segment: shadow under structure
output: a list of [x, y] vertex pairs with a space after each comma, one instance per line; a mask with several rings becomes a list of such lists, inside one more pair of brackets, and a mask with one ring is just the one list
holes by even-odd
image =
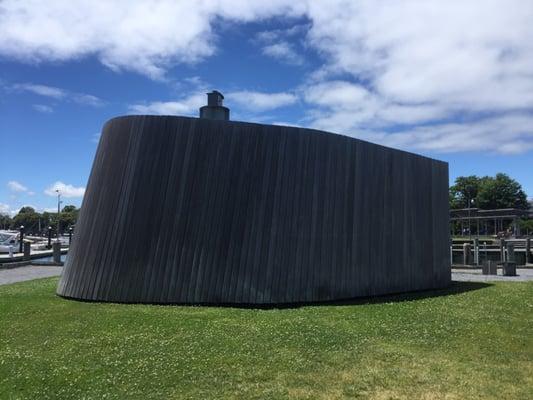
[[449, 250], [448, 163], [370, 143], [350, 137], [309, 129], [231, 121], [226, 118], [221, 119], [139, 115], [114, 118], [107, 122], [103, 129], [67, 260], [57, 290], [58, 295], [82, 300], [142, 303], [203, 304], [288, 304], [337, 300], [447, 287], [451, 280]]

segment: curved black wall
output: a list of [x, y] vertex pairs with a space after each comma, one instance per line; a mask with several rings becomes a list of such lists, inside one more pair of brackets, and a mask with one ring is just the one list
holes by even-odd
[[103, 130], [69, 255], [57, 291], [60, 296], [91, 300], [127, 302], [180, 303], [286, 303], [329, 300], [442, 287], [450, 284], [448, 213], [448, 171], [446, 163], [339, 135], [307, 129], [180, 117], [128, 116], [108, 120]]

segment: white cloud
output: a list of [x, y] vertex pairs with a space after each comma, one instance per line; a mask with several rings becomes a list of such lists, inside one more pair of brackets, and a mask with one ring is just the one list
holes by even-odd
[[16, 181], [9, 181], [7, 184], [8, 187], [11, 191], [16, 192], [27, 192], [28, 190], [28, 188], [22, 184]]
[[85, 191], [85, 187], [75, 187], [70, 184], [66, 184], [60, 181], [56, 181], [56, 182], [48, 187], [44, 192], [47, 196], [57, 196], [56, 190], [60, 190], [59, 191], [62, 197], [68, 198], [79, 197], [83, 197]]
[[282, 126], [297, 127], [302, 127], [296, 123], [284, 121], [275, 121], [270, 124], [275, 125]]
[[12, 213], [12, 211], [9, 205], [4, 203], [0, 203], [0, 214], [7, 215], [11, 215]]
[[304, 60], [302, 56], [298, 53], [290, 43], [285, 41], [281, 41], [279, 42], [264, 46], [262, 49], [262, 53], [266, 55], [279, 60], [288, 64], [295, 65], [299, 65], [303, 64]]
[[35, 209], [36, 209], [34, 206], [30, 205], [24, 205], [14, 208], [10, 205], [5, 203], [0, 203], [0, 214], [7, 215], [11, 217], [14, 217], [19, 212], [22, 207], [31, 207]]
[[309, 36], [311, 43], [328, 57], [327, 65], [333, 73], [338, 71], [358, 77], [365, 76], [380, 95], [399, 102], [426, 102], [437, 101], [448, 106], [490, 108], [523, 108], [533, 105], [531, 70], [533, 54], [533, 43], [523, 38], [533, 37], [533, 27], [530, 21], [533, 14], [533, 3], [519, 0], [509, 1], [494, 0], [485, 2], [441, 1], [409, 1], [392, 3], [381, 1], [366, 1], [332, 5], [316, 2], [310, 3], [310, 11], [314, 23]]
[[[214, 30], [214, 21], [241, 23], [256, 22], [275, 17], [288, 22], [287, 17], [300, 17], [309, 21], [299, 32], [303, 49], [315, 51], [323, 61], [300, 92], [311, 108], [303, 121], [315, 127], [376, 138], [382, 142], [443, 151], [457, 151], [477, 149], [507, 153], [530, 150], [533, 142], [533, 125], [516, 126], [519, 121], [526, 123], [533, 107], [533, 35], [533, 2], [520, 0], [450, 1], [433, 0], [415, 1], [359, 0], [302, 1], [276, 0], [265, 2], [238, 0], [103, 2], [81, 0], [74, 3], [51, 0], [47, 2], [6, 0], [0, 9], [0, 55], [28, 62], [62, 61], [94, 56], [111, 69], [135, 71], [155, 79], [163, 79], [167, 69], [178, 63], [196, 63], [216, 53], [220, 40]], [[288, 30], [261, 32], [256, 39], [266, 54], [286, 61], [299, 56], [296, 35]], [[196, 115], [198, 107], [204, 104], [204, 95], [185, 97], [176, 101], [135, 104], [130, 107], [130, 112]], [[266, 110], [295, 103], [295, 95], [290, 93], [276, 97], [244, 91], [236, 102], [239, 106]], [[62, 92], [32, 86], [33, 92], [55, 99], [66, 99]], [[497, 123], [499, 131], [493, 130], [489, 123]], [[438, 132], [452, 132], [448, 138]], [[249, 102], [239, 101], [247, 94]], [[502, 143], [503, 136], [512, 142]], [[474, 145], [473, 139], [484, 143]]]
[[83, 105], [87, 105], [91, 106], [96, 107], [100, 106], [104, 104], [103, 100], [95, 96], [87, 94], [76, 93], [72, 93], [71, 98], [73, 102]]
[[[83, 105], [87, 105], [95, 107], [103, 105], [105, 103], [99, 98], [89, 94], [79, 93], [56, 87], [38, 84], [28, 83], [18, 83], [11, 86], [13, 90], [21, 92], [29, 92], [41, 96], [50, 98], [56, 100], [68, 101], [77, 103]], [[51, 112], [53, 111], [52, 107], [45, 105], [37, 104], [32, 107], [41, 112]]]
[[[533, 126], [530, 121], [533, 104], [533, 41], [523, 39], [533, 37], [533, 2], [492, 0], [484, 2], [440, 1], [413, 1], [395, 2], [377, 1], [309, 3], [309, 15], [313, 22], [308, 34], [309, 43], [324, 57], [325, 63], [314, 75], [308, 86], [300, 89], [311, 107], [305, 120], [314, 127], [368, 138], [389, 145], [440, 152], [457, 151], [485, 151], [507, 153], [527, 152], [533, 148]], [[342, 84], [334, 78], [343, 76]]]
[[345, 133], [373, 128], [382, 128], [392, 124], [396, 125], [421, 123], [444, 117], [448, 114], [441, 107], [429, 104], [396, 103], [361, 85], [345, 81], [327, 81], [303, 87], [301, 91], [305, 101], [314, 107], [309, 114], [309, 123], [315, 128]]
[[[533, 126], [533, 115], [519, 114], [482, 118], [472, 121], [453, 122], [417, 127], [407, 130], [403, 130], [392, 134], [384, 135], [381, 141], [387, 145], [409, 149], [416, 149], [428, 151], [444, 152], [476, 151], [507, 154], [516, 154], [525, 152], [533, 149], [533, 131], [526, 128]], [[487, 136], [492, 139], [487, 140]]]
[[53, 108], [49, 106], [41, 104], [34, 104], [32, 107], [36, 110], [42, 113], [51, 113], [53, 112]]
[[42, 96], [49, 97], [55, 99], [61, 99], [67, 96], [67, 92], [60, 88], [38, 84], [28, 83], [20, 83], [13, 85], [13, 88], [17, 90], [30, 92]]
[[261, 45], [262, 49], [261, 50], [264, 55], [268, 56], [290, 65], [302, 65], [305, 61], [303, 56], [296, 49], [295, 43], [299, 42], [293, 38], [297, 35], [302, 34], [309, 28], [307, 25], [296, 25], [287, 29], [279, 29], [267, 31], [263, 31], [256, 34], [252, 42]]
[[236, 91], [227, 94], [226, 98], [228, 102], [236, 104], [245, 109], [259, 112], [269, 110], [294, 104], [297, 100], [297, 96], [291, 93], [282, 92], [278, 93], [268, 93], [252, 91]]
[[161, 101], [152, 102], [144, 104], [134, 104], [129, 106], [129, 112], [139, 114], [173, 115], [189, 115], [197, 116], [199, 108], [200, 107], [206, 104], [206, 98], [205, 94], [194, 94], [176, 101], [161, 102]]
[[156, 79], [162, 78], [167, 68], [176, 63], [194, 63], [215, 53], [216, 36], [212, 30], [212, 22], [218, 18], [239, 22], [249, 22], [278, 15], [289, 16], [302, 14], [305, 4], [292, 4], [284, 0], [274, 0], [266, 2], [250, 2], [246, 0], [233, 0], [229, 1], [209, 0], [195, 2], [170, 0], [97, 2], [86, 0], [71, 2], [51, 0], [44, 3], [37, 0], [29, 0], [22, 3], [15, 0], [3, 1], [0, 11], [0, 54], [28, 62], [59, 61], [77, 59], [91, 55], [97, 56], [101, 63], [114, 70], [132, 70]]
[[101, 136], [101, 132], [96, 132], [98, 133], [93, 134], [91, 140], [94, 143], [99, 143], [99, 142]]

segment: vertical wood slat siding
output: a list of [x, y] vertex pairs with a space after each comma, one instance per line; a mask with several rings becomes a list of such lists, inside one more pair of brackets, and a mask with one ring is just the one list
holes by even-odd
[[71, 248], [57, 291], [60, 296], [97, 301], [163, 303], [204, 303], [271, 304], [322, 301], [444, 287], [450, 284], [448, 212], [448, 168], [446, 163], [339, 135], [308, 129], [181, 117], [129, 116], [112, 119], [104, 127], [91, 173]]

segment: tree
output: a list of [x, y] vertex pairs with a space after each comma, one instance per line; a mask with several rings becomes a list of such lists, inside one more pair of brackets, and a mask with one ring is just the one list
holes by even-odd
[[72, 205], [66, 205], [62, 210], [63, 213], [68, 212], [75, 212], [77, 210], [76, 206]]
[[12, 219], [9, 215], [5, 214], [0, 214], [0, 229], [9, 229], [12, 223]]
[[78, 217], [79, 211], [75, 206], [71, 205], [66, 205], [63, 209], [60, 215], [60, 230], [63, 231], [67, 230], [69, 227], [75, 225]]
[[491, 209], [512, 208], [527, 209], [529, 207], [526, 196], [519, 183], [507, 175], [499, 172], [495, 177], [486, 176], [482, 177], [475, 176], [457, 177], [453, 186], [451, 186], [449, 192], [450, 208], [455, 209], [468, 208], [470, 202], [470, 207], [476, 207], [482, 209]]
[[21, 208], [17, 215], [13, 219], [13, 228], [18, 229], [22, 224], [25, 228], [26, 232], [32, 232], [38, 229], [39, 220], [40, 216], [32, 207], [27, 206]]
[[68, 205], [63, 208], [60, 214], [45, 211], [41, 214], [36, 212], [33, 208], [28, 206], [22, 207], [16, 216], [11, 219], [9, 216], [0, 215], [0, 229], [5, 229], [9, 227], [12, 229], [18, 229], [22, 224], [24, 226], [27, 233], [37, 233], [40, 225], [42, 231], [46, 231], [48, 226], [51, 226], [55, 232], [59, 221], [60, 232], [64, 232], [71, 226], [75, 225], [80, 210], [73, 205]]
[[507, 208], [528, 209], [529, 205], [527, 201], [527, 197], [520, 184], [509, 176], [503, 173], [498, 173], [494, 178], [490, 178], [483, 181], [480, 186], [477, 199], [478, 206], [483, 209], [496, 209]]
[[449, 194], [450, 192], [450, 208], [455, 209], [468, 208], [470, 203], [470, 207], [476, 207], [476, 201], [479, 189], [481, 185], [481, 181], [487, 178], [480, 178], [474, 175], [464, 177], [462, 176], [456, 178], [454, 185], [450, 187]]
[[[41, 216], [42, 219], [43, 229], [49, 227], [47, 226], [52, 226], [54, 219], [54, 217], [56, 214], [48, 212], [49, 211], [44, 211]], [[57, 219], [56, 222], [57, 224]]]
[[533, 219], [522, 219], [519, 221], [520, 227], [520, 228], [523, 234], [530, 235], [532, 232], [533, 234]]

